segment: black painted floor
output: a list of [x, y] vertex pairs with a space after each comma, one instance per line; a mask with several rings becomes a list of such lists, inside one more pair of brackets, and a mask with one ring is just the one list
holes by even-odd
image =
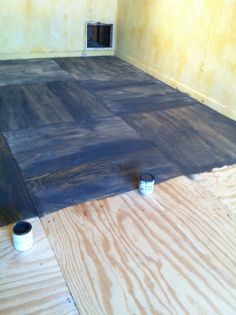
[[[22, 71], [22, 61], [0, 62], [0, 157], [0, 226], [17, 220], [58, 210], [64, 207], [89, 200], [123, 192], [136, 188], [139, 174], [144, 171], [152, 172], [159, 182], [175, 176], [192, 174], [231, 164], [236, 163], [236, 122], [229, 119], [200, 104], [188, 96], [177, 91], [141, 71], [114, 57], [95, 57], [91, 58], [63, 58], [52, 60], [23, 62], [26, 71]], [[9, 67], [9, 73], [4, 80], [3, 72]]]

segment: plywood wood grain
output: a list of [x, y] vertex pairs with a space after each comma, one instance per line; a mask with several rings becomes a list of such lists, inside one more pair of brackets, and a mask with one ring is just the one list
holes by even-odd
[[122, 117], [144, 137], [156, 145], [157, 149], [165, 154], [165, 156], [175, 161], [182, 170], [184, 175], [194, 174], [211, 170], [216, 167], [221, 167], [225, 165], [230, 165], [236, 163], [236, 139], [235, 135], [236, 127], [236, 122], [226, 118], [219, 114], [198, 104], [198, 105], [144, 113], [133, 113]]
[[26, 184], [30, 192], [35, 205], [39, 213], [46, 213], [61, 209], [68, 206], [93, 199], [128, 191], [137, 188], [139, 174], [143, 172], [151, 172], [160, 181], [177, 176], [181, 173], [177, 166], [171, 162], [148, 141], [139, 136], [128, 124], [118, 117], [106, 117], [87, 121], [82, 123], [68, 123], [40, 128], [33, 128], [6, 133], [8, 143], [20, 168]]
[[233, 217], [232, 218], [236, 216], [236, 164], [231, 166], [225, 166], [225, 167], [212, 170], [211, 172], [194, 175], [194, 180], [195, 180], [206, 189], [208, 190], [225, 205], [226, 205], [229, 210], [228, 214]]
[[11, 238], [11, 225], [0, 229], [0, 315], [26, 315], [30, 314], [51, 315], [55, 314], [66, 315], [76, 315], [78, 313], [59, 267], [45, 234], [40, 222], [38, 219], [31, 219], [30, 221], [33, 226], [34, 242], [33, 248], [26, 252], [20, 253], [13, 249]]
[[[26, 218], [31, 216], [32, 211], [22, 205], [27, 198], [19, 196], [18, 187], [22, 187], [22, 196], [25, 196], [24, 181], [30, 193], [37, 211], [41, 213], [49, 212], [89, 200], [128, 191], [137, 187], [137, 179], [141, 172], [152, 172], [157, 178], [158, 182], [181, 175], [187, 175], [210, 171], [214, 168], [236, 163], [236, 123], [198, 103], [189, 96], [185, 95], [115, 57], [96, 57], [92, 58], [66, 58], [39, 60], [10, 61], [0, 62], [0, 69], [10, 70], [6, 78], [11, 86], [0, 86], [0, 132], [4, 133], [18, 166], [14, 164], [8, 148], [9, 155], [0, 157], [0, 176], [4, 194], [0, 198], [0, 209], [5, 209], [0, 215], [0, 223], [4, 224], [18, 220], [22, 213]], [[8, 174], [18, 174], [15, 194], [13, 196], [12, 179]], [[17, 196], [19, 203], [9, 203]], [[21, 170], [22, 177], [15, 171], [17, 167]], [[0, 70], [0, 84], [3, 77]], [[12, 172], [9, 166], [14, 165]], [[64, 75], [66, 70], [70, 74]], [[6, 219], [2, 220], [3, 213]]]
[[224, 205], [194, 181], [184, 177], [179, 177], [156, 186], [154, 195], [147, 197], [142, 197], [135, 191], [121, 195], [68, 208], [42, 218], [42, 222], [73, 296], [79, 308], [80, 314], [101, 315], [118, 315], [183, 314], [200, 315], [211, 314], [234, 315], [236, 311], [236, 227], [234, 222], [228, 218], [224, 211]]
[[12, 85], [25, 84], [33, 84], [43, 82], [48, 82], [58, 80], [67, 80], [73, 78], [70, 74], [60, 68], [58, 64], [54, 61], [50, 59], [33, 59], [29, 60], [18, 60], [4, 61], [0, 61], [0, 86]]
[[81, 85], [86, 88], [89, 92], [94, 94], [112, 111], [119, 114], [138, 112], [144, 112], [162, 110], [170, 108], [175, 108], [185, 106], [192, 106], [197, 103], [187, 95], [183, 94], [159, 81], [147, 76], [145, 80], [132, 79], [132, 80], [125, 79], [105, 81], [91, 80], [81, 81]]
[[110, 115], [110, 111], [102, 105], [96, 97], [80, 86], [79, 82], [71, 80], [61, 82], [59, 81], [41, 84], [10, 86], [0, 87], [0, 131], [23, 129], [33, 127], [37, 127], [52, 124], [77, 121], [78, 122], [89, 119], [93, 117], [108, 116]]
[[102, 56], [100, 57], [76, 58], [58, 58], [54, 59], [62, 69], [71, 74], [77, 79], [81, 81], [92, 80], [105, 81], [121, 79], [125, 80], [130, 79], [146, 80], [150, 78], [150, 76], [127, 63], [115, 57], [107, 56]]
[[87, 90], [77, 81], [69, 81], [65, 82], [51, 82], [47, 84], [48, 87], [53, 94], [59, 98], [63, 105], [66, 111], [72, 116], [74, 120], [79, 122], [86, 119], [89, 120], [89, 118], [110, 116], [111, 114], [110, 110], [105, 107], [100, 100], [100, 99], [91, 93], [92, 92]]
[[6, 225], [24, 218], [31, 218], [37, 216], [38, 213], [34, 207], [24, 183], [17, 165], [3, 135], [0, 133], [0, 226]]

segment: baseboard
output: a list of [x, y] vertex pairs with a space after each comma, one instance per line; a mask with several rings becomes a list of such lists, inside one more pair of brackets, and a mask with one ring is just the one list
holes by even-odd
[[124, 55], [116, 51], [115, 54], [117, 57], [131, 64], [147, 73], [156, 78], [162, 81], [176, 89], [180, 90], [180, 91], [189, 95], [203, 104], [204, 104], [226, 116], [234, 120], [236, 120], [236, 111], [231, 110], [227, 108], [227, 106], [216, 100], [190, 87], [185, 84], [170, 77], [162, 73], [157, 70], [150, 67], [141, 63], [135, 59], [127, 55]]
[[42, 52], [34, 53], [16, 53], [0, 54], [0, 60], [8, 60], [27, 59], [32, 59], [47, 58], [68, 57], [78, 57], [85, 56], [83, 57], [90, 56], [113, 56], [114, 54], [114, 50], [86, 50], [79, 50], [81, 51], [76, 51], [70, 52], [72, 51], [62, 52], [46, 52], [40, 53]]

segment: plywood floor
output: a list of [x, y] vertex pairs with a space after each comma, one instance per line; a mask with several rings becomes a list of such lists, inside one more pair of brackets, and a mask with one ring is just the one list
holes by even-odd
[[0, 61], [0, 86], [9, 86], [23, 84], [35, 84], [41, 82], [48, 82], [58, 80], [67, 80], [73, 77], [72, 75], [65, 71], [61, 69], [61, 68], [54, 60], [50, 59], [36, 59], [34, 60], [20, 60], [4, 61]]
[[234, 315], [236, 311], [236, 218], [233, 214], [236, 208], [235, 179], [236, 165], [213, 170], [209, 173], [200, 174], [190, 178], [183, 176], [156, 185], [154, 195], [145, 198], [134, 191], [100, 200], [93, 201], [67, 208], [41, 218], [41, 225], [38, 219], [32, 219], [35, 243], [31, 251], [21, 254], [13, 250], [10, 238], [10, 226], [0, 229], [0, 314], [16, 315], [29, 314], [132, 315], [174, 314], [205, 315], [219, 314], [224, 315]]
[[[0, 62], [0, 226], [25, 218], [32, 217], [35, 245], [28, 253], [17, 253], [12, 246], [10, 225], [0, 228], [0, 314], [15, 315], [30, 314], [131, 315], [175, 314], [206, 315], [236, 315], [236, 165], [236, 123], [116, 58], [104, 57], [100, 58], [65, 58], [42, 60]], [[154, 194], [149, 197], [142, 197], [135, 191], [138, 175], [143, 171], [150, 171], [158, 178]], [[99, 199], [114, 194], [118, 196]], [[36, 217], [45, 214], [40, 220]]]
[[213, 168], [236, 163], [236, 122], [229, 119], [200, 104], [188, 96], [174, 89], [115, 57], [95, 57], [91, 58], [64, 58], [41, 60], [7, 61], [0, 62], [0, 221], [0, 225], [5, 225], [20, 219], [38, 216], [75, 204], [128, 191], [137, 187], [137, 178], [141, 172], [152, 172], [157, 178], [157, 183], [182, 175], [189, 175], [201, 172], [209, 172]]
[[63, 276], [61, 272], [57, 261], [54, 255], [39, 219], [30, 219], [33, 228], [34, 240], [34, 244], [33, 248], [26, 252], [22, 253], [15, 251], [12, 246], [11, 233], [11, 226], [8, 226], [0, 228], [0, 315], [12, 315], [45, 314], [76, 315], [78, 312], [75, 305]]
[[228, 209], [228, 216], [234, 220], [236, 216], [236, 169], [234, 165], [232, 166], [226, 166], [222, 168], [213, 169], [212, 172], [205, 173], [194, 175], [194, 180], [198, 182], [202, 187], [211, 192], [211, 194], [220, 200]]
[[[149, 315], [154, 314], [213, 314], [232, 315], [236, 313], [236, 221], [228, 216], [229, 209], [199, 183], [186, 177], [180, 177], [168, 181], [155, 187], [155, 193], [150, 197], [141, 197], [136, 191], [98, 201], [94, 201], [81, 205], [68, 208], [43, 218], [42, 222], [66, 280], [78, 307], [80, 314], [100, 315], [141, 314]], [[227, 196], [227, 184], [223, 181], [224, 191]]]
[[[26, 184], [31, 194], [35, 207], [40, 214], [48, 213], [81, 202], [134, 189], [138, 182], [138, 174], [148, 170], [162, 181], [179, 175], [181, 172], [176, 164], [169, 160], [148, 141], [144, 139], [119, 117], [110, 117], [83, 123], [70, 123], [48, 126], [36, 131], [31, 128], [14, 132], [6, 133], [8, 142], [20, 168]], [[48, 154], [44, 151], [46, 147], [50, 148]]]

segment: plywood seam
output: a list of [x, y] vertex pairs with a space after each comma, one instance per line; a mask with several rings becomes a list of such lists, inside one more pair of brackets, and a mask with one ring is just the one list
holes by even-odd
[[42, 218], [39, 218], [41, 226], [42, 226], [45, 234], [47, 238], [49, 244], [54, 256], [61, 273], [61, 275], [63, 278], [70, 295], [77, 310], [79, 315], [80, 315], [80, 311], [78, 306], [75, 300], [70, 288], [64, 275], [64, 273], [61, 267], [61, 265], [58, 259], [54, 250], [54, 248], [51, 243], [51, 241], [49, 235], [46, 230], [42, 220], [43, 216], [40, 217]]
[[[221, 197], [218, 196], [209, 189], [204, 186], [201, 182], [198, 182], [198, 186], [199, 185], [211, 195], [211, 197], [217, 199], [217, 200], [221, 206], [221, 208], [227, 210], [227, 217], [230, 217], [231, 215], [232, 209], [222, 201]], [[202, 174], [201, 173], [199, 174], [194, 174], [198, 176]]]
[[[64, 209], [60, 212], [46, 216], [42, 221], [50, 236], [56, 254], [60, 259], [62, 267], [74, 292], [75, 299], [81, 304], [81, 313], [86, 314], [104, 314], [104, 312], [94, 312], [94, 304], [97, 310], [102, 307], [106, 314], [131, 314], [131, 308], [126, 304], [127, 298], [115, 300], [119, 292], [132, 297], [138, 310], [135, 314], [145, 314], [174, 313], [170, 307], [176, 305], [172, 297], [176, 298], [178, 309], [174, 308], [176, 313], [183, 314], [182, 303], [184, 304], [186, 314], [224, 313], [226, 304], [230, 314], [234, 314], [235, 306], [234, 297], [236, 293], [234, 289], [234, 280], [231, 275], [235, 274], [234, 261], [234, 256], [229, 255], [227, 243], [231, 247], [232, 223], [225, 216], [220, 214], [221, 204], [196, 182], [191, 183], [190, 179], [182, 177], [163, 184], [161, 191], [156, 190], [154, 194], [163, 201], [166, 207], [172, 209], [159, 215], [152, 203], [143, 203], [143, 198], [132, 193], [101, 200], [88, 203]], [[84, 291], [90, 287], [89, 282], [92, 289], [88, 291], [90, 299], [88, 304], [80, 293], [83, 287]], [[123, 286], [118, 285], [116, 277], [122, 273], [123, 277]], [[150, 300], [146, 287], [159, 298]], [[146, 305], [145, 309], [139, 303], [141, 298], [140, 289]], [[139, 274], [137, 282], [132, 283], [132, 278]], [[86, 272], [77, 272], [83, 265]], [[74, 260], [70, 263], [66, 263], [70, 256]], [[180, 295], [174, 294], [175, 285]], [[103, 296], [104, 288], [110, 291]], [[217, 217], [213, 214], [217, 205]], [[121, 311], [121, 307], [126, 308], [130, 311]], [[108, 311], [112, 304], [113, 312]], [[236, 247], [234, 241], [231, 248]], [[63, 229], [58, 233], [58, 227]], [[68, 228], [72, 230], [68, 235]], [[225, 233], [223, 240], [221, 233]], [[183, 192], [180, 197], [179, 190]], [[78, 255], [79, 259], [74, 259]]]
[[14, 248], [11, 241], [8, 237], [8, 232], [10, 233], [13, 224], [11, 224], [0, 229], [1, 235], [1, 243], [3, 251], [2, 255], [3, 261], [3, 268], [6, 272], [2, 276], [0, 280], [4, 289], [0, 298], [2, 303], [0, 306], [0, 313], [7, 314], [58, 314], [58, 311], [64, 314], [79, 314], [73, 299], [73, 298], [61, 271], [59, 264], [51, 246], [42, 224], [37, 217], [28, 220], [33, 226], [34, 239], [35, 243], [32, 249], [25, 253], [18, 253]]

